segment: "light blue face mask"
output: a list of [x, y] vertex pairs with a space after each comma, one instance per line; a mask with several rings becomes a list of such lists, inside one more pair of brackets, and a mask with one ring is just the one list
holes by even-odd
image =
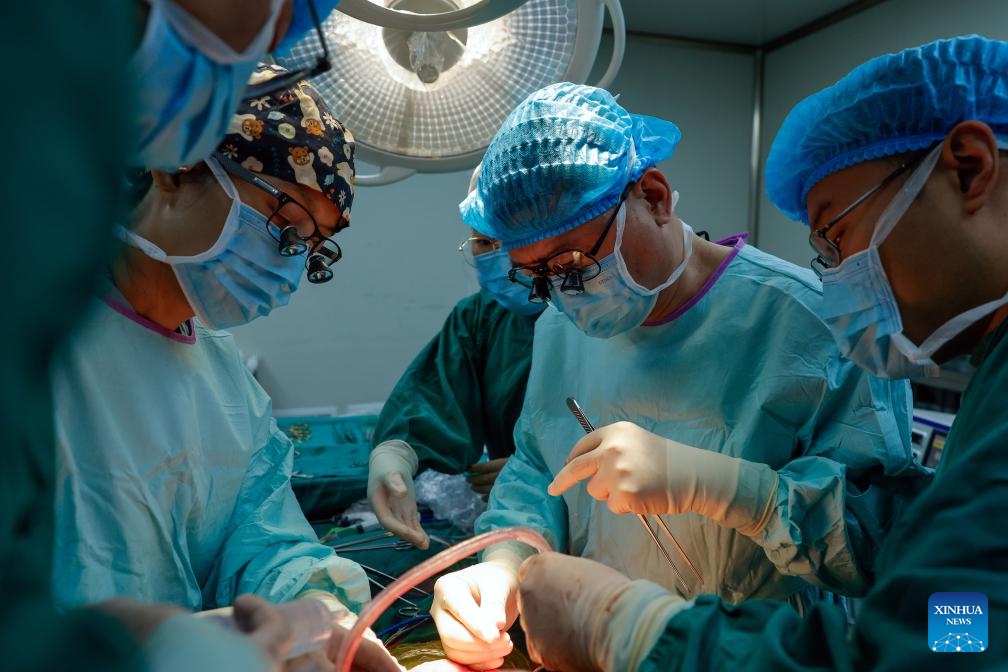
[[639, 326], [644, 322], [654, 307], [659, 293], [676, 282], [686, 269], [692, 254], [692, 244], [693, 230], [682, 221], [684, 253], [683, 259], [671, 273], [667, 280], [654, 288], [645, 288], [633, 279], [621, 253], [622, 241], [626, 218], [625, 204], [621, 204], [617, 216], [616, 244], [613, 253], [599, 261], [600, 274], [584, 283], [584, 292], [577, 295], [566, 295], [558, 290], [551, 290], [551, 302], [588, 336], [603, 338], [609, 338]]
[[136, 165], [169, 171], [198, 162], [211, 155], [227, 132], [229, 124], [246, 89], [249, 79], [273, 38], [277, 16], [283, 0], [271, 0], [271, 16], [246, 50], [238, 53], [172, 2], [153, 0], [145, 33], [130, 63], [131, 72], [138, 83], [138, 107], [136, 136], [140, 139], [133, 160]]
[[195, 313], [206, 326], [215, 329], [223, 329], [247, 323], [289, 302], [291, 294], [297, 289], [305, 272], [303, 255], [284, 257], [279, 254], [276, 241], [267, 230], [267, 217], [241, 201], [233, 183], [213, 159], [208, 159], [207, 164], [223, 189], [232, 199], [232, 205], [219, 238], [209, 250], [194, 256], [171, 256], [149, 241], [130, 231], [120, 228], [120, 235], [130, 244], [142, 250], [150, 257], [171, 265], [182, 290]]
[[529, 289], [508, 279], [508, 273], [511, 268], [511, 261], [507, 251], [502, 249], [498, 249], [491, 252], [474, 256], [474, 260], [478, 279], [480, 286], [494, 297], [498, 303], [507, 309], [518, 314], [528, 316], [540, 314], [545, 307], [544, 303], [533, 303], [528, 300]]
[[879, 247], [906, 213], [928, 180], [940, 156], [940, 144], [926, 156], [879, 218], [867, 249], [852, 255], [838, 266], [822, 271], [823, 293], [823, 318], [833, 335], [842, 353], [852, 361], [877, 377], [890, 379], [940, 375], [939, 365], [931, 358], [935, 352], [978, 320], [1008, 303], [1008, 295], [969, 310], [950, 319], [918, 345], [904, 335], [899, 307], [881, 262]]

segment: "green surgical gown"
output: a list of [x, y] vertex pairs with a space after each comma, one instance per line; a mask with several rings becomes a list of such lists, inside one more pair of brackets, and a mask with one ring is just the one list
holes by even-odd
[[[846, 637], [847, 626], [843, 614], [831, 605], [817, 605], [804, 620], [770, 602], [749, 602], [733, 607], [709, 596], [672, 618], [640, 670], [650, 672], [677, 670], [861, 670], [1008, 670], [1008, 418], [1008, 320], [984, 343], [980, 367], [974, 374], [945, 445], [942, 462], [932, 486], [925, 490], [888, 534], [878, 560], [876, 583], [865, 599], [850, 641]], [[981, 592], [988, 598], [988, 649], [978, 653], [934, 653], [928, 635], [928, 601], [934, 592]]]
[[129, 149], [130, 90], [125, 67], [137, 31], [132, 14], [135, 3], [93, 0], [69, 3], [19, 2], [6, 4], [0, 22], [0, 40], [9, 58], [4, 74], [5, 101], [0, 107], [0, 128], [4, 129], [4, 160], [0, 175], [0, 192], [7, 237], [0, 267], [0, 281], [5, 290], [4, 324], [0, 341], [0, 425], [4, 434], [0, 475], [0, 668], [12, 670], [63, 670], [112, 672], [143, 669], [136, 646], [119, 623], [93, 612], [74, 612], [60, 617], [52, 607], [49, 587], [53, 547], [53, 498], [54, 454], [51, 393], [47, 371], [51, 357], [78, 320], [111, 247], [111, 232], [120, 191], [120, 177]]
[[522, 316], [505, 309], [488, 293], [482, 290], [461, 300], [450, 313], [441, 330], [414, 359], [396, 385], [384, 406], [374, 432], [374, 445], [393, 439], [407, 441], [417, 453], [421, 469], [431, 468], [444, 473], [459, 474], [480, 459], [485, 444], [490, 459], [511, 456], [514, 452], [513, 430], [523, 402], [531, 360], [532, 338], [536, 316]]

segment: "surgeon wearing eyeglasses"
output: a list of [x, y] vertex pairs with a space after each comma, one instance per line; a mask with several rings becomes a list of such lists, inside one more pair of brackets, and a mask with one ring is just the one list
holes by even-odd
[[[531, 359], [534, 322], [546, 305], [527, 302], [527, 290], [507, 279], [512, 262], [499, 242], [475, 232], [459, 245], [459, 251], [476, 272], [481, 290], [457, 302], [441, 329], [408, 366], [385, 403], [375, 428], [369, 473], [369, 497], [379, 521], [391, 531], [425, 549], [430, 542], [419, 521], [413, 479], [420, 470], [429, 468], [446, 474], [465, 473], [473, 490], [487, 498], [503, 466], [514, 452], [513, 430], [522, 406]], [[485, 449], [489, 459], [480, 461]]]
[[[1008, 407], [1004, 393], [1008, 368], [1008, 115], [1008, 43], [972, 35], [937, 41], [871, 59], [826, 88], [797, 103], [784, 120], [770, 149], [766, 166], [767, 194], [784, 215], [811, 226], [816, 267], [823, 276], [823, 315], [841, 350], [865, 370], [893, 379], [924, 374], [954, 357], [967, 355], [976, 369], [963, 397], [934, 480], [884, 537], [875, 564], [875, 583], [862, 600], [854, 626], [834, 604], [818, 603], [802, 618], [780, 604], [756, 599], [735, 606], [708, 595], [688, 602], [587, 560], [548, 553], [531, 559], [522, 567], [521, 618], [541, 661], [552, 670], [623, 670], [644, 672], [730, 669], [742, 671], [1008, 669], [1008, 649], [995, 643], [1008, 629], [1008, 575], [1005, 571], [1008, 440]], [[942, 604], [984, 615], [954, 621], [940, 616]], [[962, 521], [972, 521], [965, 535]]]
[[[500, 242], [474, 231], [457, 248], [466, 263], [474, 269], [481, 290], [461, 300], [450, 312], [440, 332], [420, 351], [397, 382], [384, 405], [373, 434], [374, 447], [370, 455], [368, 495], [379, 521], [390, 531], [424, 549], [430, 542], [419, 521], [413, 478], [420, 470], [430, 468], [446, 474], [465, 473], [472, 489], [486, 498], [504, 465], [514, 452], [513, 432], [523, 401], [531, 360], [531, 347], [534, 322], [545, 306], [526, 301], [527, 290], [509, 281], [510, 259]], [[469, 191], [475, 188], [478, 166], [470, 181]], [[480, 461], [485, 449], [489, 459]]]
[[[688, 598], [711, 592], [734, 604], [755, 597], [773, 598], [802, 611], [824, 591], [860, 595], [872, 582], [876, 549], [898, 510], [930, 479], [909, 450], [910, 401], [907, 383], [878, 380], [843, 358], [820, 316], [821, 287], [814, 274], [748, 246], [742, 234], [717, 243], [702, 239], [677, 215], [677, 194], [656, 164], [672, 157], [681, 135], [672, 122], [627, 112], [603, 89], [562, 83], [536, 91], [510, 114], [487, 150], [476, 190], [459, 206], [465, 223], [502, 243], [512, 260], [511, 279], [526, 288], [528, 301], [551, 304], [536, 323], [531, 370], [524, 405], [515, 432], [516, 452], [500, 474], [477, 531], [522, 524], [542, 532], [555, 551], [592, 559], [638, 581], [636, 598], [646, 602], [649, 590]], [[512, 647], [507, 630], [516, 617], [519, 564], [534, 551], [510, 541], [487, 549], [482, 563], [439, 579], [432, 611], [446, 649], [453, 660], [482, 669], [492, 669]], [[605, 670], [624, 670], [635, 650], [634, 633], [620, 631], [625, 640], [598, 640]], [[634, 514], [661, 516], [684, 552], [666, 559]], [[566, 405], [573, 396], [595, 429], [586, 436]], [[537, 623], [529, 653], [551, 640], [545, 614]], [[571, 582], [594, 596], [604, 585], [587, 574]], [[550, 606], [560, 623], [567, 612], [566, 593]]]
[[[349, 223], [354, 195], [354, 142], [312, 86], [301, 82], [243, 102], [231, 120], [228, 134], [212, 158], [174, 174], [151, 171], [148, 187], [132, 213], [132, 227], [118, 229], [124, 242], [88, 318], [53, 370], [57, 466], [53, 595], [59, 607], [68, 608], [115, 598], [172, 604], [196, 611], [230, 606], [244, 593], [274, 604], [305, 595], [318, 596], [334, 609], [349, 609], [342, 626], [371, 595], [362, 568], [319, 543], [291, 491], [292, 445], [272, 420], [270, 399], [245, 368], [231, 334], [221, 330], [247, 323], [285, 305], [303, 281], [323, 284], [333, 279], [342, 252], [332, 236]], [[367, 642], [357, 660], [363, 670], [398, 670], [394, 660], [375, 642]], [[252, 83], [266, 82], [286, 75], [278, 66], [261, 66]], [[337, 626], [333, 644], [347, 629]]]

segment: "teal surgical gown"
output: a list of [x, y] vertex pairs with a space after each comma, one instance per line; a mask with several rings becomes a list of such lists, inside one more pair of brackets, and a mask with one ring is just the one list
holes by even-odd
[[476, 531], [521, 524], [542, 531], [555, 550], [597, 560], [635, 579], [648, 579], [677, 592], [676, 577], [633, 515], [616, 515], [579, 485], [558, 497], [548, 496], [546, 488], [583, 431], [564, 403], [568, 396], [576, 398], [596, 428], [624, 419], [679, 442], [772, 466], [780, 476], [770, 520], [760, 535], [750, 538], [694, 513], [663, 517], [705, 580], [690, 591], [717, 594], [732, 603], [755, 597], [789, 599], [800, 609], [814, 591], [809, 584], [840, 594], [858, 595], [871, 583], [877, 549], [890, 529], [893, 513], [931, 477], [912, 457], [909, 438], [911, 409], [908, 383], [883, 381], [872, 377], [841, 357], [825, 324], [816, 315], [822, 293], [815, 275], [737, 241], [734, 256], [724, 262], [709, 285], [664, 324], [637, 328], [607, 340], [587, 337], [559, 311], [548, 309], [536, 323], [532, 366], [525, 403], [515, 433], [517, 451], [497, 479], [486, 513], [477, 520]]
[[[1008, 670], [1008, 494], [1008, 320], [978, 352], [981, 362], [968, 388], [944, 448], [942, 460], [932, 486], [923, 492], [887, 536], [878, 561], [876, 583], [865, 599], [849, 640], [844, 615], [830, 605], [817, 605], [804, 620], [770, 602], [754, 601], [733, 607], [709, 596], [673, 617], [640, 669], [645, 672], [723, 669], [763, 671], [792, 670], [910, 670]], [[929, 597], [936, 592], [982, 592], [988, 599], [988, 639], [984, 653], [934, 653], [928, 631]]]
[[417, 454], [421, 469], [431, 468], [444, 473], [459, 474], [481, 458], [484, 444], [491, 459], [509, 456], [514, 453], [513, 429], [522, 407], [531, 359], [532, 337], [536, 316], [519, 315], [504, 308], [488, 293], [482, 290], [461, 300], [450, 313], [441, 330], [414, 359], [396, 385], [384, 406], [374, 432], [374, 446], [391, 439], [403, 440], [411, 445]]
[[244, 367], [231, 334], [205, 329], [196, 322], [193, 337], [167, 331], [133, 313], [112, 288], [108, 297], [98, 304], [53, 371], [57, 447], [56, 548], [52, 585], [58, 605], [67, 607], [117, 596], [177, 604], [196, 610], [230, 605], [238, 594], [251, 593], [273, 602], [286, 601], [309, 587], [327, 590], [352, 609], [371, 598], [363, 569], [319, 543], [291, 491], [292, 444], [272, 420], [270, 399]]
[[77, 672], [142, 671], [141, 654], [123, 624], [92, 610], [59, 615], [53, 608], [50, 590], [53, 549], [54, 440], [52, 422], [52, 392], [47, 375], [52, 356], [78, 322], [112, 245], [112, 229], [120, 194], [120, 179], [130, 147], [131, 92], [126, 63], [139, 31], [134, 14], [137, 3], [103, 0], [79, 3], [20, 2], [5, 5], [0, 26], [0, 44], [20, 65], [5, 68], [4, 84], [9, 96], [0, 110], [6, 160], [0, 168], [0, 199], [11, 237], [31, 236], [33, 252], [9, 239], [0, 264], [0, 283], [5, 288], [4, 327], [0, 336], [0, 428], [4, 429], [0, 456], [0, 669], [24, 671], [73, 669]]

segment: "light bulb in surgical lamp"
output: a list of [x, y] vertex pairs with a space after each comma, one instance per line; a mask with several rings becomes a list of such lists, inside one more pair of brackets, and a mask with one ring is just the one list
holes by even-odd
[[[382, 36], [388, 53], [396, 63], [415, 74], [419, 80], [425, 84], [432, 84], [440, 78], [441, 74], [449, 69], [459, 61], [465, 50], [467, 38], [467, 29], [433, 32], [418, 32], [388, 28], [382, 28]], [[445, 13], [459, 8], [450, 0], [398, 0], [390, 5], [391, 9], [423, 14]]]

